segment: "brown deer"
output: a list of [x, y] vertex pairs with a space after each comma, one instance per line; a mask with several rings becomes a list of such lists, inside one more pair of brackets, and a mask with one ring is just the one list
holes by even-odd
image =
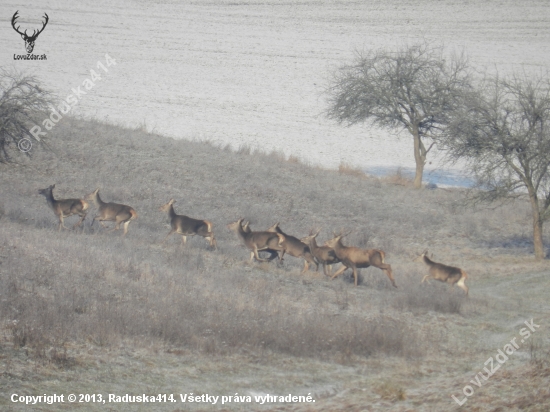
[[103, 202], [99, 195], [99, 188], [85, 197], [86, 200], [91, 200], [98, 208], [98, 213], [94, 218], [91, 223], [92, 227], [96, 219], [98, 220], [102, 227], [106, 227], [103, 223], [103, 221], [115, 221], [115, 227], [109, 231], [119, 230], [121, 224], [123, 224], [123, 237], [127, 234], [129, 222], [135, 220], [138, 216], [135, 210], [131, 207], [126, 205], [114, 203], [109, 203]]
[[243, 218], [227, 225], [228, 229], [236, 232], [238, 236], [244, 244], [251, 252], [250, 261], [254, 258], [258, 261], [263, 262], [272, 260], [274, 257], [267, 259], [261, 258], [258, 253], [260, 251], [265, 251], [269, 250], [278, 251], [283, 251], [281, 244], [284, 240], [284, 236], [278, 233], [264, 231], [262, 232], [252, 232], [254, 231], [246, 232], [244, 231], [242, 225]]
[[62, 228], [68, 229], [64, 224], [64, 218], [74, 215], [78, 215], [82, 218], [78, 222], [73, 225], [73, 229], [82, 224], [86, 216], [89, 205], [85, 200], [79, 199], [55, 199], [53, 195], [53, 190], [55, 187], [55, 183], [47, 188], [38, 190], [38, 193], [46, 197], [47, 203], [54, 213], [59, 219], [58, 231]]
[[279, 261], [282, 262], [285, 253], [295, 257], [304, 259], [304, 267], [300, 274], [302, 274], [309, 270], [309, 264], [314, 264], [318, 271], [318, 264], [310, 250], [309, 246], [294, 236], [288, 235], [281, 230], [279, 226], [279, 222], [278, 222], [266, 230], [272, 232], [280, 234], [284, 236], [284, 241], [279, 244], [284, 248], [279, 256]]
[[332, 265], [340, 262], [340, 259], [336, 256], [336, 252], [331, 247], [327, 246], [318, 246], [316, 242], [316, 238], [320, 232], [320, 230], [313, 234], [310, 231], [310, 235], [301, 239], [301, 241], [308, 245], [312, 254], [317, 261], [323, 265], [323, 271], [326, 276], [330, 276], [332, 271]]
[[204, 237], [209, 243], [210, 247], [215, 248], [218, 246], [212, 230], [212, 223], [207, 220], [202, 220], [194, 219], [184, 215], [177, 215], [174, 210], [173, 204], [176, 202], [172, 198], [168, 203], [160, 207], [159, 211], [168, 213], [170, 218], [171, 230], [161, 243], [164, 243], [168, 237], [174, 233], [182, 235], [182, 241], [184, 246], [186, 243], [186, 237], [189, 236], [198, 235]]
[[422, 278], [421, 284], [425, 281], [429, 283], [429, 278], [448, 283], [454, 287], [455, 284], [465, 291], [466, 295], [468, 295], [469, 289], [464, 283], [468, 276], [466, 272], [460, 268], [449, 266], [432, 261], [427, 255], [428, 251], [426, 249], [422, 254], [413, 260], [415, 262], [423, 261], [429, 268], [429, 273]]
[[355, 282], [355, 286], [357, 286], [357, 268], [366, 268], [370, 266], [376, 267], [384, 271], [390, 280], [393, 286], [397, 288], [397, 286], [393, 277], [391, 266], [384, 262], [385, 254], [382, 250], [374, 249], [362, 249], [355, 247], [347, 247], [342, 244], [341, 239], [346, 235], [342, 234], [326, 242], [325, 245], [334, 249], [336, 255], [343, 265], [330, 279], [333, 279], [343, 273], [348, 268], [352, 268]]
[[[271, 249], [265, 249], [261, 252], [266, 252], [270, 254], [270, 255], [268, 259], [270, 261], [279, 256], [279, 251]], [[249, 233], [253, 232], [252, 231], [250, 227], [250, 222], [248, 221], [244, 221], [241, 226], [244, 232]]]

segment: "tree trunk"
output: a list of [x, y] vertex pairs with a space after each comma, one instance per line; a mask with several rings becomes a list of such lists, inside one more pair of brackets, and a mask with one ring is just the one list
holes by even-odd
[[533, 239], [535, 258], [539, 260], [546, 258], [545, 250], [543, 242], [543, 221], [540, 213], [538, 197], [536, 193], [528, 187], [529, 196], [532, 208], [533, 218]]
[[426, 161], [426, 156], [425, 149], [421, 140], [419, 131], [416, 125], [413, 128], [414, 149], [414, 153], [416, 165], [416, 170], [414, 182], [414, 188], [418, 189], [422, 187], [422, 182], [424, 166]]

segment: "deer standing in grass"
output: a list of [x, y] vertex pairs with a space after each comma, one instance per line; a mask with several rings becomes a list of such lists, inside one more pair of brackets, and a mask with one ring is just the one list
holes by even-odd
[[164, 243], [168, 237], [174, 233], [182, 235], [182, 239], [183, 245], [185, 245], [187, 236], [199, 235], [205, 238], [209, 243], [210, 247], [215, 248], [218, 246], [212, 230], [212, 223], [207, 220], [202, 220], [194, 219], [184, 215], [177, 215], [174, 210], [173, 205], [176, 201], [172, 198], [168, 203], [160, 207], [159, 211], [168, 213], [170, 218], [171, 230], [161, 243]]
[[64, 218], [74, 215], [78, 215], [82, 218], [77, 223], [73, 225], [73, 229], [82, 224], [86, 216], [89, 205], [85, 200], [79, 199], [55, 199], [53, 195], [53, 190], [55, 187], [55, 183], [47, 188], [38, 190], [38, 193], [46, 197], [47, 203], [54, 213], [59, 219], [58, 231], [62, 228], [68, 229], [64, 224]]
[[267, 259], [261, 258], [258, 253], [260, 251], [267, 251], [271, 250], [276, 251], [281, 251], [284, 249], [281, 245], [284, 240], [284, 236], [278, 233], [265, 231], [261, 232], [252, 232], [254, 231], [247, 232], [243, 229], [242, 224], [243, 218], [227, 225], [228, 229], [236, 232], [238, 236], [247, 248], [251, 251], [250, 260], [254, 258], [258, 261], [263, 262], [272, 260], [274, 257]]
[[272, 232], [280, 234], [284, 236], [284, 240], [280, 244], [283, 249], [279, 257], [279, 261], [282, 262], [285, 253], [295, 257], [304, 259], [304, 267], [300, 274], [302, 274], [309, 270], [309, 265], [312, 264], [316, 266], [316, 270], [318, 270], [318, 264], [310, 250], [309, 246], [294, 236], [288, 235], [281, 230], [278, 222], [266, 230]]
[[463, 290], [468, 295], [469, 290], [465, 283], [467, 276], [466, 272], [459, 268], [446, 265], [432, 261], [427, 255], [428, 251], [426, 250], [421, 255], [414, 259], [414, 262], [422, 261], [429, 266], [429, 273], [422, 278], [421, 284], [425, 281], [429, 283], [429, 278], [448, 283], [454, 287], [455, 284]]
[[340, 262], [340, 259], [336, 256], [336, 252], [331, 247], [327, 246], [318, 246], [316, 242], [316, 238], [320, 232], [320, 230], [313, 234], [310, 231], [310, 235], [301, 239], [301, 241], [308, 245], [312, 254], [317, 261], [323, 265], [323, 271], [326, 276], [330, 276], [332, 272], [332, 265]]
[[331, 280], [335, 278], [344, 272], [348, 268], [352, 268], [356, 287], [358, 282], [357, 273], [357, 268], [367, 268], [370, 266], [376, 267], [382, 270], [389, 278], [393, 286], [397, 288], [397, 286], [393, 277], [391, 266], [384, 262], [385, 254], [382, 250], [374, 249], [362, 249], [355, 247], [347, 247], [342, 244], [341, 239], [346, 235], [342, 234], [326, 242], [325, 245], [334, 249], [336, 255], [343, 265], [331, 278]]
[[103, 202], [99, 195], [99, 188], [93, 192], [86, 196], [86, 200], [91, 200], [98, 208], [98, 213], [92, 221], [92, 227], [96, 219], [105, 229], [106, 227], [102, 221], [115, 221], [115, 227], [109, 231], [118, 230], [123, 223], [123, 237], [127, 234], [129, 222], [139, 217], [136, 212], [132, 207], [126, 205], [114, 203], [109, 203]]

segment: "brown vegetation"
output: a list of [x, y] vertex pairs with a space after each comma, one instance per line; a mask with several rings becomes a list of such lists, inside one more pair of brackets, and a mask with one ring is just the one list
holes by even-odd
[[[216, 394], [262, 392], [313, 393], [316, 405], [287, 405], [287, 410], [359, 410], [367, 408], [384, 410], [437, 410], [448, 406], [452, 388], [462, 388], [504, 338], [512, 338], [524, 313], [536, 314], [547, 310], [547, 263], [531, 260], [532, 243], [523, 230], [530, 217], [529, 203], [522, 200], [494, 210], [464, 208], [461, 190], [416, 191], [371, 179], [363, 179], [280, 160], [256, 152], [251, 155], [225, 151], [208, 144], [168, 139], [142, 132], [66, 118], [51, 135], [52, 152], [38, 150], [33, 155], [33, 168], [0, 167], [0, 188], [2, 208], [0, 239], [0, 385], [6, 392], [51, 393], [74, 388], [83, 392], [120, 390], [131, 394], [158, 388], [176, 393], [184, 388]], [[202, 239], [189, 239], [185, 248], [161, 248], [157, 241], [166, 236], [166, 215], [158, 213], [159, 199], [173, 196], [189, 216], [207, 216], [215, 228], [228, 223], [230, 216], [245, 216], [257, 227], [267, 228], [275, 220], [285, 221], [289, 233], [307, 233], [311, 227], [324, 227], [328, 232], [354, 226], [348, 242], [362, 249], [381, 248], [389, 257], [399, 289], [395, 289], [376, 269], [357, 270], [360, 287], [350, 287], [349, 278], [332, 282], [308, 272], [299, 275], [303, 266], [298, 259], [287, 259], [284, 266], [248, 263], [236, 235], [224, 229], [216, 233], [218, 250], [205, 250]], [[101, 188], [114, 203], [130, 202], [141, 215], [131, 235], [123, 239], [93, 230], [85, 220], [82, 231], [57, 231], [37, 189], [55, 182], [68, 188]], [[448, 262], [467, 260], [473, 294], [445, 293], [446, 284], [419, 285], [426, 269], [410, 261], [421, 244]], [[522, 392], [509, 393], [515, 370], [522, 367], [528, 346], [500, 371], [511, 370], [500, 391], [472, 397], [467, 405], [483, 405], [488, 394], [493, 404], [530, 405]], [[533, 365], [523, 376], [522, 387], [542, 388], [544, 370]], [[542, 338], [540, 360], [549, 343]], [[0, 400], [0, 407], [8, 410], [13, 406]], [[107, 143], [118, 149], [105, 153]], [[542, 392], [535, 399], [548, 403]], [[490, 382], [499, 383], [500, 375], [495, 375]]]

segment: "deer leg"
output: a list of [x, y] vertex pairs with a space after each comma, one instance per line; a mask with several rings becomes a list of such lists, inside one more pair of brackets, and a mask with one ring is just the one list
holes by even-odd
[[305, 259], [304, 261], [304, 267], [300, 274], [303, 274], [309, 269], [309, 265], [307, 261]]
[[338, 271], [334, 273], [335, 274], [331, 277], [331, 281], [332, 280], [343, 273], [347, 268], [344, 264]]
[[286, 251], [283, 249], [280, 253], [279, 258], [279, 262], [282, 262], [283, 261], [283, 257]]
[[354, 266], [352, 267], [354, 278], [354, 283], [357, 288], [358, 283], [358, 279], [357, 270], [356, 266]]
[[428, 280], [431, 275], [429, 274], [427, 275], [425, 275], [422, 280], [421, 283], [424, 283], [425, 280], [429, 285], [429, 280]]
[[205, 238], [209, 243], [210, 247], [215, 248], [217, 248], [217, 244], [215, 239], [214, 236], [213, 232], [208, 232], [206, 237]]
[[171, 230], [163, 240], [161, 243], [161, 245], [164, 244], [168, 237], [174, 233], [175, 231], [175, 229], [171, 229]]
[[58, 231], [60, 231], [62, 227], [63, 228], [69, 230], [64, 224], [64, 217], [62, 211], [59, 216], [59, 220], [60, 222], [59, 224]]
[[391, 282], [394, 287], [397, 288], [392, 272], [391, 265], [387, 264], [382, 264], [378, 267], [387, 275]]
[[81, 225], [85, 218], [87, 214], [86, 213], [82, 213], [78, 215], [82, 218], [74, 225], [73, 224], [73, 229], [76, 228], [76, 227]]
[[105, 225], [102, 220], [98, 220], [99, 223], [102, 227], [107, 229], [109, 227]]
[[95, 230], [93, 228], [94, 224], [95, 220], [96, 222], [97, 216], [94, 216], [90, 225], [90, 229], [95, 233]]
[[310, 255], [309, 258], [307, 261], [308, 263], [313, 264], [316, 266], [316, 272], [318, 272], [319, 266], [318, 262], [312, 257]]
[[124, 230], [123, 235], [124, 237], [127, 234], [128, 228], [130, 221], [129, 219], [128, 221], [124, 222], [123, 227]]
[[468, 294], [468, 290], [469, 290], [467, 286], [466, 286], [464, 282], [465, 282], [465, 278], [463, 277], [457, 282], [457, 286], [464, 290], [467, 296]]
[[264, 262], [269, 260], [261, 258], [260, 257], [258, 253], [258, 250], [256, 245], [254, 245], [254, 250], [253, 248], [254, 256], [258, 262]]

